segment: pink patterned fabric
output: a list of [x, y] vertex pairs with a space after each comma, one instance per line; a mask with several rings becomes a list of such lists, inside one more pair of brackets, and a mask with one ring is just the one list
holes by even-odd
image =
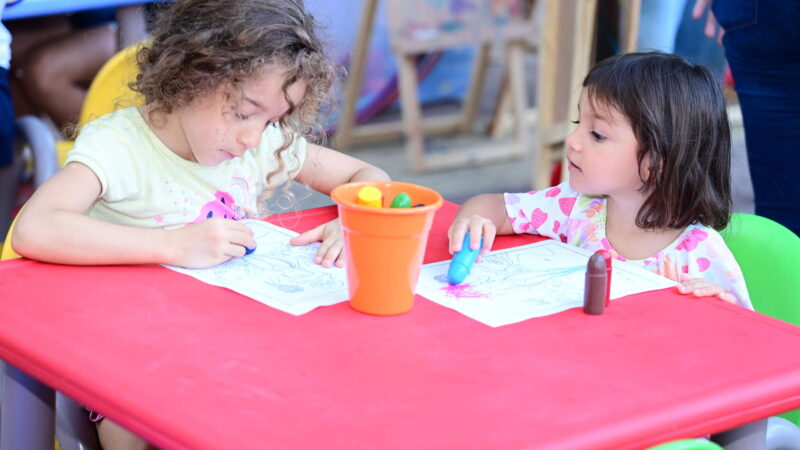
[[606, 212], [606, 197], [579, 194], [570, 187], [569, 182], [565, 182], [560, 185], [543, 190], [524, 193], [505, 193], [505, 202], [508, 216], [515, 233], [539, 234], [592, 251], [604, 249], [609, 251], [615, 259], [631, 263], [675, 281], [690, 278], [701, 278], [714, 282], [734, 295], [741, 306], [753, 309], [740, 268], [718, 232], [711, 228], [698, 224], [689, 225], [674, 242], [652, 256], [639, 260], [629, 260], [618, 254], [608, 241], [605, 234]]

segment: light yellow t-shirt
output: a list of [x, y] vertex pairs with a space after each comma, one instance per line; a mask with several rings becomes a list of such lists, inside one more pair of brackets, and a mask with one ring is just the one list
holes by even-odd
[[241, 157], [231, 159], [213, 167], [207, 167], [185, 160], [168, 149], [149, 127], [136, 107], [130, 107], [99, 118], [82, 128], [73, 150], [68, 154], [67, 163], [78, 162], [88, 166], [99, 177], [102, 187], [100, 196], [90, 209], [88, 215], [100, 220], [130, 226], [167, 229], [198, 222], [213, 217], [224, 217], [235, 220], [257, 216], [257, 198], [268, 188], [273, 188], [296, 176], [303, 164], [306, 153], [306, 140], [298, 135], [293, 145], [282, 153], [285, 169], [271, 177], [268, 187], [266, 176], [279, 166], [274, 154], [284, 141], [279, 129], [273, 125], [265, 130], [257, 147], [249, 150]]

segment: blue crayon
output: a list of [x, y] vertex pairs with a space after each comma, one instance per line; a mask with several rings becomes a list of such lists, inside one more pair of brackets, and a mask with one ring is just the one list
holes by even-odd
[[245, 255], [247, 255], [252, 254], [255, 250], [256, 249], [255, 247], [251, 249], [246, 247], [245, 248]]
[[470, 272], [483, 244], [483, 237], [481, 237], [480, 243], [477, 249], [473, 250], [470, 247], [470, 234], [468, 231], [464, 238], [461, 249], [453, 257], [450, 263], [448, 273], [448, 283], [455, 285], [461, 284]]

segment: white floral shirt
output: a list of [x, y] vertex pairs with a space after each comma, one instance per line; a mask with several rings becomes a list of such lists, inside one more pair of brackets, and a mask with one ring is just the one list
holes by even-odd
[[602, 196], [591, 196], [580, 194], [573, 190], [567, 181], [559, 185], [543, 190], [524, 193], [506, 193], [504, 197], [507, 213], [515, 233], [538, 234], [589, 250], [593, 252], [602, 249], [608, 250], [615, 259], [631, 263], [675, 281], [687, 278], [702, 278], [713, 282], [732, 293], [736, 297], [738, 304], [749, 309], [753, 309], [740, 268], [718, 232], [712, 228], [696, 223], [689, 226], [669, 245], [652, 256], [639, 260], [629, 260], [618, 254], [608, 241], [605, 230], [606, 216], [606, 198]]

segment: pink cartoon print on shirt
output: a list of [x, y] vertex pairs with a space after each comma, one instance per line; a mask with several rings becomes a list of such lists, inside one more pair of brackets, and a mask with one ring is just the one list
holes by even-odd
[[238, 214], [234, 211], [242, 209], [237, 207], [233, 198], [232, 195], [226, 192], [218, 191], [215, 194], [215, 200], [210, 201], [203, 205], [199, 214], [194, 221], [188, 223], [193, 224], [198, 223], [211, 218], [222, 218], [236, 220], [240, 220], [244, 218], [241, 214]]

